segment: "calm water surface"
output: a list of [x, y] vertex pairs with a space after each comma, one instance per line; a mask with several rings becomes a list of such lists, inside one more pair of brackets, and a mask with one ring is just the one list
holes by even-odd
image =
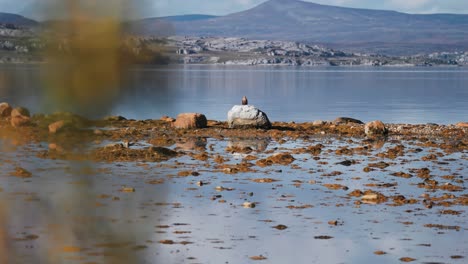
[[[272, 121], [289, 121], [304, 122], [316, 120], [332, 120], [339, 116], [350, 116], [366, 121], [378, 119], [389, 123], [432, 123], [449, 124], [467, 120], [468, 110], [468, 68], [338, 68], [249, 67], [200, 66], [173, 66], [163, 68], [151, 67], [134, 69], [130, 71], [128, 80], [121, 89], [120, 96], [110, 112], [130, 118], [139, 119], [154, 119], [166, 115], [175, 116], [182, 112], [199, 112], [205, 114], [209, 119], [224, 120], [232, 105], [240, 103], [241, 96], [246, 95], [251, 103], [266, 112]], [[42, 93], [38, 67], [24, 66], [2, 66], [0, 74], [4, 88], [0, 90], [0, 99], [27, 106], [34, 111], [52, 111], [43, 103], [46, 96]]]
[[[451, 153], [436, 147], [421, 147], [422, 141], [393, 138], [372, 147], [369, 154], [340, 155], [335, 152], [343, 147], [354, 148], [367, 146], [363, 139], [339, 138], [320, 136], [284, 142], [272, 139], [234, 138], [179, 138], [174, 134], [174, 144], [167, 147], [184, 152], [183, 156], [161, 163], [71, 161], [39, 158], [41, 153], [49, 151], [49, 143], [67, 143], [67, 139], [51, 136], [48, 142], [29, 142], [20, 135], [3, 135], [0, 129], [0, 263], [318, 263], [401, 263], [400, 258], [409, 257], [416, 259], [416, 263], [466, 263], [468, 251], [466, 204], [454, 203], [447, 207], [440, 204], [428, 209], [424, 204], [424, 197], [444, 197], [448, 194], [451, 200], [466, 196], [466, 178], [468, 174], [468, 155], [467, 150]], [[275, 121], [309, 121], [319, 119], [333, 119], [338, 116], [352, 116], [365, 121], [379, 119], [388, 122], [427, 123], [454, 123], [466, 119], [468, 112], [468, 70], [463, 68], [283, 68], [196, 66], [165, 68], [141, 68], [130, 71], [128, 80], [110, 112], [135, 119], [158, 118], [165, 114], [174, 116], [181, 112], [201, 112], [211, 119], [225, 120], [227, 111], [245, 95]], [[41, 89], [40, 68], [31, 66], [0, 66], [0, 100], [26, 106], [34, 113], [55, 110], [45, 103], [49, 98]], [[235, 144], [248, 145], [259, 160], [280, 152], [292, 152], [296, 160], [289, 166], [253, 167], [252, 171], [226, 174], [222, 168], [244, 162], [245, 154], [230, 151], [228, 147]], [[402, 195], [409, 199], [416, 199], [418, 203], [392, 206], [392, 199], [383, 204], [359, 204], [361, 198], [349, 197], [349, 192], [356, 190], [372, 189], [390, 197]], [[392, 176], [397, 172], [410, 172], [422, 168], [428, 168], [433, 179], [443, 185], [450, 184], [460, 186], [462, 191], [429, 190], [417, 186], [425, 180], [418, 177], [403, 178]], [[405, 154], [393, 160], [380, 155], [400, 144], [404, 145]], [[324, 149], [318, 157], [294, 151], [321, 143]], [[388, 167], [365, 173], [363, 168], [377, 162], [387, 162]], [[11, 177], [19, 166], [33, 173], [31, 178]], [[148, 147], [149, 133], [147, 138], [134, 144], [133, 148]], [[279, 180], [272, 183], [254, 183], [252, 179], [269, 178]], [[178, 177], [182, 171], [197, 171], [199, 176]], [[329, 190], [326, 184], [339, 184], [350, 189]], [[207, 161], [197, 160], [192, 156], [205, 153], [210, 157]], [[243, 208], [245, 201], [257, 203], [256, 208]], [[260, 255], [266, 257], [266, 261], [253, 261], [250, 257]], [[355, 161], [348, 167], [336, 164], [345, 160]], [[420, 159], [431, 154], [438, 156], [434, 161]], [[123, 186], [135, 188], [135, 192], [121, 192]], [[90, 147], [119, 142], [93, 142]], [[272, 228], [280, 224], [288, 226], [284, 231]], [[219, 155], [226, 161], [220, 165], [214, 160]], [[332, 219], [341, 223], [335, 226], [327, 223]], [[427, 224], [443, 226], [430, 229]], [[383, 255], [374, 254], [379, 250], [387, 253]], [[442, 210], [453, 210], [454, 214], [446, 213]], [[158, 243], [171, 240], [174, 244]], [[229, 188], [221, 191], [217, 186]], [[316, 239], [325, 236], [330, 239]]]

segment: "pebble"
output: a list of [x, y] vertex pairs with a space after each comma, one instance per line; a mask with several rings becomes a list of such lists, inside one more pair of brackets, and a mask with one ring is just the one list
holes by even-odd
[[244, 208], [255, 208], [256, 206], [257, 205], [253, 202], [244, 202], [243, 205]]

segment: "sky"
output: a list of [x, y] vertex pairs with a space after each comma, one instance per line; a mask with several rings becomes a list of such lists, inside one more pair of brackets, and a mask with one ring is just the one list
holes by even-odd
[[[149, 17], [188, 14], [200, 14], [223, 15], [240, 11], [247, 10], [267, 0], [131, 0], [132, 3], [140, 2], [140, 16]], [[303, 0], [306, 1], [324, 4], [348, 7], [377, 9], [392, 10], [410, 13], [453, 13], [468, 14], [468, 0]], [[34, 2], [40, 2], [45, 0], [0, 0], [0, 11], [26, 14], [26, 15], [34, 13], [35, 7]], [[111, 0], [99, 0], [102, 1], [113, 1]]]

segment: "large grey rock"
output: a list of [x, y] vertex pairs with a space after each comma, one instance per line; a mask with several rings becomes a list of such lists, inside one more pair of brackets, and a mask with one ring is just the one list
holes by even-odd
[[252, 105], [235, 105], [228, 113], [228, 122], [229, 128], [258, 128], [269, 129], [271, 128], [271, 124], [266, 114], [254, 106]]

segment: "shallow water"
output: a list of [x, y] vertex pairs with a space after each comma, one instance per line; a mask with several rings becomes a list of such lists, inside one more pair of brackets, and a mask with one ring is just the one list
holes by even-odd
[[[393, 263], [404, 257], [414, 258], [419, 263], [464, 263], [468, 254], [466, 207], [461, 205], [424, 207], [421, 196], [425, 193], [437, 198], [447, 192], [459, 197], [467, 192], [428, 191], [415, 185], [424, 181], [416, 176], [408, 179], [391, 176], [393, 172], [408, 171], [412, 168], [429, 168], [436, 181], [458, 185], [466, 181], [468, 156], [466, 152], [448, 153], [434, 161], [421, 161], [421, 157], [442, 151], [437, 148], [426, 148], [421, 152], [411, 151], [420, 147], [417, 141], [395, 141], [381, 142], [367, 155], [339, 155], [334, 152], [344, 146], [350, 148], [362, 146], [360, 139], [318, 137], [307, 140], [288, 141], [283, 144], [273, 141], [248, 139], [204, 140], [197, 139], [171, 147], [194, 153], [205, 151], [210, 155], [221, 155], [227, 160], [225, 164], [239, 164], [246, 155], [225, 150], [229, 145], [240, 144], [257, 149], [253, 154], [259, 158], [264, 158], [274, 153], [286, 152], [320, 143], [325, 145], [319, 160], [308, 154], [293, 154], [297, 161], [288, 166], [255, 167], [248, 173], [226, 174], [213, 160], [201, 161], [185, 156], [163, 163], [111, 163], [73, 162], [39, 159], [30, 154], [48, 147], [44, 145], [31, 145], [12, 147], [13, 152], [1, 152], [0, 198], [7, 203], [5, 218], [8, 228], [7, 233], [16, 240], [9, 244], [17, 264], [52, 256], [60, 263], [104, 262], [120, 252], [131, 251], [132, 263], [252, 263], [250, 257], [262, 255], [267, 258], [263, 263]], [[416, 198], [418, 203], [390, 207], [391, 201], [381, 204], [355, 204], [362, 199], [347, 195], [355, 189], [374, 189], [387, 196], [404, 195], [407, 199]], [[400, 143], [405, 145], [405, 155], [394, 159], [376, 158], [377, 153], [382, 153]], [[19, 165], [34, 173], [32, 178], [24, 179], [8, 176]], [[386, 161], [391, 166], [365, 173], [362, 168], [379, 161]], [[458, 231], [424, 227], [427, 223], [459, 227]], [[340, 184], [350, 189], [344, 190], [329, 190], [323, 184]], [[178, 171], [199, 171], [199, 176], [178, 177]], [[250, 180], [258, 178], [273, 178], [279, 181], [271, 183], [255, 183]], [[365, 184], [397, 183], [392, 187], [369, 187]], [[345, 160], [353, 160], [357, 163], [348, 167], [336, 164]], [[135, 192], [121, 192], [122, 185], [135, 188]], [[257, 203], [255, 208], [243, 208], [245, 201]], [[446, 209], [458, 211], [459, 215], [441, 214]], [[30, 234], [39, 236], [32, 240], [20, 240]], [[272, 226], [286, 225], [288, 229], [278, 230]], [[162, 244], [161, 240], [171, 240], [177, 244]], [[327, 224], [332, 220], [338, 220], [338, 226]], [[455, 175], [453, 179], [444, 179], [442, 175]], [[335, 176], [326, 176], [335, 171], [343, 173]], [[385, 255], [373, 254], [377, 250], [385, 251]], [[218, 191], [217, 186], [234, 189]], [[80, 251], [71, 251], [70, 247], [78, 247]], [[158, 184], [150, 184], [150, 180], [158, 180]], [[316, 239], [327, 235], [331, 239]], [[200, 181], [204, 182], [203, 187], [196, 184]], [[8, 140], [2, 140], [4, 147]], [[464, 258], [454, 259], [456, 255]]]
[[[267, 113], [272, 121], [288, 121], [305, 122], [317, 120], [332, 120], [340, 116], [350, 116], [364, 121], [381, 120], [387, 123], [428, 123], [449, 124], [465, 121], [468, 111], [468, 69], [459, 67], [432, 68], [428, 67], [398, 68], [373, 68], [358, 67], [342, 68], [336, 67], [324, 68], [205, 66], [171, 66], [162, 68], [158, 67], [135, 68], [129, 72], [126, 83], [122, 85], [119, 98], [110, 111], [114, 114], [136, 119], [155, 119], [165, 115], [174, 116], [183, 112], [197, 112], [205, 114], [209, 119], [225, 120], [228, 110], [235, 104], [239, 104], [242, 96], [247, 95], [250, 103], [257, 106]], [[42, 91], [38, 66], [1, 66], [0, 81], [4, 88], [0, 90], [0, 98], [11, 103], [27, 106], [35, 112], [54, 111], [45, 103], [47, 96]]]

